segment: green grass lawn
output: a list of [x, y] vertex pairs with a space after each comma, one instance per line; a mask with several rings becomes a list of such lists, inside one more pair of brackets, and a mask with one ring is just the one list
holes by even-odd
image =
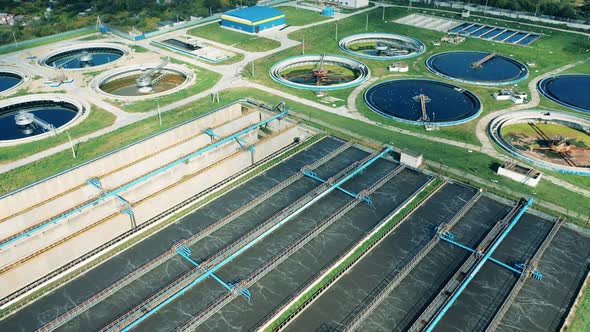
[[329, 17], [323, 16], [319, 12], [315, 12], [310, 10], [292, 7], [290, 6], [281, 6], [276, 8], [285, 13], [286, 19], [286, 24], [292, 26], [301, 26], [313, 23], [330, 19]]
[[136, 52], [139, 53], [145, 53], [149, 52], [149, 50], [142, 46], [138, 45], [134, 45], [130, 47]]
[[[157, 98], [161, 107], [183, 99], [211, 88], [218, 82], [221, 77], [221, 74], [202, 68], [171, 58], [171, 62], [184, 65], [188, 67], [194, 71], [196, 75], [196, 82], [190, 86], [177, 92], [162, 96]], [[122, 107], [125, 111], [132, 112], [144, 112], [154, 110], [156, 109], [156, 101], [155, 97], [150, 99], [142, 100], [123, 104], [122, 102], [114, 102], [118, 107]]]
[[258, 36], [238, 32], [222, 28], [218, 22], [217, 22], [189, 30], [188, 34], [232, 46], [250, 52], [259, 52], [268, 51], [280, 47], [280, 42], [270, 39]]
[[[590, 207], [585, 196], [557, 187], [543, 179], [537, 188], [532, 188], [495, 175], [495, 166], [501, 162], [484, 154], [474, 152], [470, 153], [463, 149], [451, 146], [444, 146], [387, 130], [379, 126], [362, 123], [352, 119], [321, 111], [311, 107], [287, 100], [287, 106], [296, 111], [297, 115], [314, 126], [331, 131], [325, 124], [344, 129], [339, 134], [348, 132], [375, 140], [385, 144], [392, 144], [398, 148], [422, 152], [426, 158], [463, 171], [467, 175], [474, 175], [484, 179], [493, 179], [499, 181], [495, 185], [514, 190], [561, 206], [572, 211], [576, 211], [585, 215], [590, 215]], [[277, 103], [281, 99], [269, 93], [253, 89], [233, 89], [221, 93], [221, 104], [212, 103], [207, 97], [174, 111], [162, 114], [163, 126], [159, 126], [157, 116], [138, 122], [92, 140], [78, 144], [77, 149], [78, 159], [72, 159], [70, 151], [65, 151], [5, 173], [5, 181], [0, 182], [0, 192], [5, 193], [63, 170], [164, 129], [233, 101], [247, 97], [256, 99], [269, 104]]]
[[[55, 136], [54, 136], [38, 141], [6, 147], [0, 147], [0, 164], [10, 162], [40, 152], [68, 141], [67, 134], [63, 132]], [[89, 134], [98, 130], [109, 126], [113, 124], [115, 120], [115, 116], [111, 113], [93, 106], [88, 117], [79, 124], [69, 129], [70, 134], [73, 139]]]
[[586, 289], [584, 290], [577, 308], [572, 320], [571, 325], [565, 331], [572, 332], [587, 332], [590, 328], [590, 287], [586, 287]]
[[[339, 39], [352, 34], [365, 32], [367, 13], [369, 19], [368, 32], [389, 32], [403, 34], [420, 39], [426, 44], [427, 51], [418, 57], [404, 61], [410, 65], [410, 73], [391, 75], [386, 68], [391, 61], [381, 61], [356, 58], [370, 66], [372, 77], [387, 78], [420, 77], [443, 80], [429, 71], [424, 64], [427, 58], [436, 53], [453, 50], [477, 50], [489, 52], [494, 51], [522, 62], [532, 61], [538, 65], [531, 69], [529, 78], [519, 83], [516, 89], [528, 92], [528, 82], [534, 77], [572, 62], [578, 61], [590, 55], [585, 53], [588, 47], [584, 36], [554, 31], [527, 47], [497, 43], [471, 38], [459, 45], [445, 44], [434, 46], [431, 41], [438, 40], [444, 33], [387, 22], [411, 13], [404, 9], [396, 8], [386, 8], [385, 13], [386, 23], [382, 19], [383, 8], [375, 9], [337, 22], [331, 21], [314, 27], [293, 32], [288, 36], [294, 40], [305, 40], [305, 54], [329, 53], [343, 55], [336, 44]], [[434, 136], [452, 139], [476, 145], [480, 144], [474, 131], [477, 119], [465, 124], [428, 132], [420, 126], [402, 124], [374, 113], [365, 105], [362, 92], [356, 102], [358, 110], [371, 119], [385, 124]], [[272, 81], [268, 74], [270, 67], [277, 62], [288, 57], [301, 54], [302, 47], [298, 46], [271, 55], [255, 62], [253, 77], [249, 65], [245, 66], [247, 72], [243, 75], [253, 81], [314, 101], [320, 101], [312, 91], [294, 89]], [[454, 83], [473, 92], [481, 99], [483, 106], [482, 116], [494, 111], [512, 106], [510, 101], [497, 102], [491, 96], [499, 89], [495, 87], [485, 87], [460, 83]], [[341, 100], [334, 103], [336, 107], [346, 105], [347, 98], [353, 88], [327, 92], [331, 96]], [[338, 27], [338, 38], [336, 38], [336, 23]]]

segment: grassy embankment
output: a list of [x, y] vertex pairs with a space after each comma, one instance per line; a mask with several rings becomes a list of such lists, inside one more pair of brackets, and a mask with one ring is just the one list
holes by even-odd
[[[539, 200], [544, 200], [560, 206], [569, 211], [575, 211], [586, 216], [590, 216], [590, 207], [587, 203], [587, 197], [555, 186], [543, 179], [537, 188], [532, 188], [495, 175], [495, 167], [500, 161], [478, 152], [469, 153], [465, 150], [457, 147], [441, 145], [392, 132], [379, 126], [364, 123], [287, 100], [287, 105], [295, 111], [297, 116], [314, 126], [343, 136], [350, 135], [362, 136], [386, 144], [392, 144], [397, 148], [408, 149], [422, 152], [426, 159], [441, 163], [451, 168], [461, 170], [465, 175], [476, 176], [485, 180], [490, 179], [498, 180], [498, 183], [489, 183], [489, 190], [504, 196], [508, 196], [500, 189], [510, 189], [527, 196], [533, 195]], [[278, 103], [281, 99], [270, 93], [254, 89], [230, 89], [221, 93], [221, 104], [216, 104], [206, 97], [188, 105], [162, 115], [163, 127], [159, 126], [157, 115], [92, 140], [78, 144], [77, 148], [78, 158], [73, 160], [69, 151], [64, 151], [6, 173], [5, 180], [0, 185], [0, 192], [5, 193], [58, 172], [169, 127], [230, 102], [246, 97], [256, 99], [269, 104]], [[577, 222], [586, 227], [585, 220], [582, 216]]]
[[280, 42], [267, 38], [254, 35], [250, 35], [222, 28], [218, 22], [195, 28], [188, 31], [188, 34], [217, 42], [244, 50], [250, 52], [259, 52], [268, 51], [280, 47]]
[[[549, 36], [545, 36], [528, 47], [523, 47], [491, 42], [472, 38], [459, 45], [443, 44], [439, 46], [432, 45], [431, 41], [438, 40], [444, 33], [397, 24], [387, 21], [407, 15], [408, 11], [397, 8], [387, 8], [385, 12], [386, 22], [382, 21], [382, 9], [378, 8], [365, 13], [359, 14], [337, 22], [331, 22], [291, 33], [289, 38], [300, 41], [305, 39], [305, 54], [315, 54], [324, 53], [345, 55], [337, 46], [336, 23], [338, 27], [338, 39], [352, 34], [365, 32], [366, 14], [369, 18], [368, 32], [390, 32], [408, 35], [422, 40], [427, 45], [427, 50], [424, 54], [406, 61], [411, 67], [409, 74], [390, 74], [386, 68], [389, 62], [357, 58], [370, 67], [372, 76], [383, 79], [413, 77], [424, 77], [444, 80], [428, 71], [424, 63], [429, 56], [436, 53], [453, 50], [479, 50], [488, 52], [495, 51], [523, 62], [533, 61], [538, 65], [531, 70], [529, 78], [518, 84], [518, 89], [528, 91], [528, 83], [533, 77], [586, 57], [585, 38], [581, 36], [562, 32], [554, 32]], [[479, 144], [475, 134], [476, 121], [465, 124], [426, 133], [420, 126], [399, 123], [385, 118], [370, 111], [363, 102], [361, 93], [356, 103], [360, 112], [372, 120], [405, 129], [473, 144]], [[287, 87], [273, 81], [268, 75], [268, 71], [273, 64], [287, 57], [301, 54], [302, 47], [298, 46], [271, 55], [261, 60], [255, 61], [255, 77], [249, 72], [245, 73], [246, 77], [256, 82], [314, 101], [320, 101], [312, 91], [299, 90]], [[488, 88], [474, 85], [458, 84], [470, 90], [480, 97], [484, 110], [483, 115], [495, 110], [511, 107], [511, 102], [495, 102], [491, 96], [498, 88]], [[331, 96], [342, 100], [329, 103], [338, 106], [346, 105], [347, 98], [353, 88], [328, 92]], [[248, 70], [252, 67], [248, 65], [244, 67]]]

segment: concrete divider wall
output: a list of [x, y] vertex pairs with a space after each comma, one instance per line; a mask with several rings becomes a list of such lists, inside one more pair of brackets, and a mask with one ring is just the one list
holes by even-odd
[[275, 121], [272, 122], [267, 124], [267, 128], [273, 131], [274, 132], [281, 131], [291, 126], [293, 126], [294, 123], [292, 121], [283, 119], [285, 120]]
[[[85, 202], [99, 195], [98, 189], [80, 182], [81, 187], [65, 194], [58, 196], [51, 200], [46, 201], [22, 213], [15, 215], [11, 218], [0, 222], [0, 240], [55, 216], [62, 211], [66, 211]], [[128, 166], [105, 177], [101, 181], [104, 189], [113, 189], [138, 177], [199, 149], [211, 143], [209, 136], [202, 134], [193, 139], [189, 139], [177, 147], [170, 148], [138, 162]], [[259, 115], [251, 114], [245, 117], [235, 120], [245, 127], [258, 122]], [[234, 128], [231, 122], [221, 125], [217, 131], [225, 134], [228, 128]], [[236, 104], [231, 108], [235, 114], [241, 114], [241, 106]], [[187, 131], [178, 137], [179, 141], [191, 133]], [[216, 122], [222, 121], [224, 117], [218, 116]], [[202, 123], [208, 119], [201, 119]], [[174, 134], [174, 132], [165, 134], [167, 135]], [[204, 128], [197, 132], [201, 132]]]
[[64, 211], [74, 206], [80, 205], [82, 203], [93, 197], [96, 197], [100, 194], [98, 190], [89, 186], [84, 186], [79, 189], [69, 192], [61, 196], [57, 199], [49, 201], [45, 204], [32, 208], [14, 216], [0, 223], [0, 239], [4, 239], [12, 235], [22, 231], [52, 216], [54, 216], [60, 211]]
[[233, 104], [225, 108], [205, 115], [190, 122], [183, 124], [140, 142], [109, 154], [92, 162], [73, 169], [61, 175], [39, 183], [33, 186], [6, 196], [0, 200], [0, 216], [8, 216], [45, 201], [50, 198], [83, 184], [89, 178], [108, 173], [155, 152], [154, 147], [165, 148], [175, 144], [179, 141], [190, 137], [209, 127], [213, 127], [242, 116], [242, 104]]
[[254, 154], [254, 162], [257, 162], [264, 158], [270, 154], [290, 144], [294, 141], [295, 137], [298, 137], [302, 140], [310, 136], [308, 132], [303, 131], [300, 126], [293, 126], [277, 136], [276, 136], [271, 139], [264, 140], [259, 142], [256, 146], [256, 150]]
[[135, 207], [136, 213], [136, 221], [138, 225], [143, 223], [156, 214], [165, 209], [165, 207], [172, 206], [181, 202], [185, 199], [221, 181], [230, 175], [234, 174], [250, 165], [250, 152], [244, 151], [213, 168], [206, 169], [202, 173], [179, 184], [169, 190], [164, 191], [141, 202]]
[[0, 252], [0, 268], [4, 267], [11, 264], [55, 243], [80, 230], [94, 223], [111, 215], [119, 210], [118, 205], [122, 204], [116, 198], [112, 197], [93, 207], [93, 209], [77, 214], [68, 221], [51, 225], [41, 231], [34, 233], [30, 236], [21, 239], [4, 248]]
[[[236, 142], [228, 142], [222, 146], [210, 151], [203, 155], [199, 156], [198, 160], [194, 160], [177, 166], [164, 173], [155, 176], [148, 182], [135, 186], [131, 189], [121, 194], [127, 201], [135, 203], [159, 191], [180, 181], [183, 177], [191, 175], [200, 170], [221, 160], [234, 153], [238, 150], [239, 146]], [[141, 212], [135, 210], [137, 221]]]
[[0, 299], [40, 278], [52, 271], [66, 264], [76, 258], [81, 256], [111, 239], [130, 229], [129, 217], [126, 215], [116, 215], [115, 217], [66, 242], [65, 244], [49, 250], [14, 268], [0, 275]]
[[[181, 158], [191, 153], [212, 143], [210, 137], [206, 134], [201, 134], [192, 137], [184, 142], [133, 164], [119, 171], [113, 173], [101, 179], [104, 187], [112, 189], [124, 184], [140, 176]], [[259, 122], [259, 116], [253, 113], [236, 119], [231, 122], [222, 124], [216, 127], [212, 126], [215, 133], [222, 136], [227, 135]], [[206, 128], [202, 128], [198, 133]]]
[[[63, 243], [40, 254], [0, 275], [0, 298], [6, 296], [103, 244], [130, 229], [131, 225], [128, 215], [118, 214], [109, 219], [103, 220], [94, 227]], [[152, 217], [174, 205], [223, 180], [250, 165], [251, 159], [251, 151], [243, 150], [236, 150], [236, 143], [232, 143], [222, 146], [226, 151], [215, 155], [215, 159], [233, 151], [233, 155], [224, 160], [214, 167], [208, 168], [196, 175], [140, 202], [134, 208], [137, 223], [140, 224]], [[273, 137], [260, 142], [256, 147], [256, 158], [259, 160], [292, 143], [295, 137], [306, 137], [310, 134], [297, 127], [293, 127], [282, 132]], [[75, 230], [69, 229], [67, 225], [59, 224], [64, 230], [62, 234], [71, 234]], [[257, 135], [256, 130], [249, 135], [248, 140], [254, 140]], [[109, 209], [115, 210], [117, 202], [114, 198]], [[199, 162], [201, 168], [208, 166]], [[213, 156], [204, 155], [203, 157], [213, 158]], [[109, 207], [105, 206], [107, 216]], [[69, 225], [81, 225], [73, 222]]]

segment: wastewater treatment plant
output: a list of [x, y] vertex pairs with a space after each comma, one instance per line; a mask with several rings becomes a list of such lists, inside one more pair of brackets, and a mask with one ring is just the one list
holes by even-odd
[[[0, 45], [0, 300], [0, 331], [478, 331], [590, 332], [590, 104], [588, 98], [590, 51], [586, 32], [548, 24], [481, 16], [476, 7], [456, 2], [446, 9], [421, 1], [418, 9], [401, 3], [333, 3], [278, 1], [271, 4], [210, 12], [210, 16], [188, 13], [150, 25], [117, 25], [118, 16], [102, 14], [100, 6], [70, 19], [97, 21], [93, 26], [40, 38]], [[163, 16], [172, 12], [173, 3], [157, 2]], [[131, 10], [125, 14], [135, 20], [145, 19]]]

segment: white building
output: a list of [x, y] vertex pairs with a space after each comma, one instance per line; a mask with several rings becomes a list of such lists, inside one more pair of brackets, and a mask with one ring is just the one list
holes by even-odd
[[534, 169], [526, 166], [517, 164], [512, 162], [507, 162], [498, 168], [497, 173], [499, 175], [501, 175], [529, 186], [537, 186], [541, 178], [541, 173]]
[[361, 8], [368, 7], [370, 1], [366, 0], [331, 0], [329, 1], [325, 1], [324, 3], [328, 5], [337, 5], [342, 7], [351, 8]]
[[524, 92], [514, 92], [513, 90], [509, 89], [504, 89], [493, 94], [494, 99], [502, 101], [503, 100], [511, 100], [513, 103], [518, 104], [522, 104], [526, 101], [528, 100], [528, 95]]
[[397, 62], [388, 66], [388, 70], [391, 72], [408, 72], [409, 68], [410, 67], [406, 64], [398, 62]]

